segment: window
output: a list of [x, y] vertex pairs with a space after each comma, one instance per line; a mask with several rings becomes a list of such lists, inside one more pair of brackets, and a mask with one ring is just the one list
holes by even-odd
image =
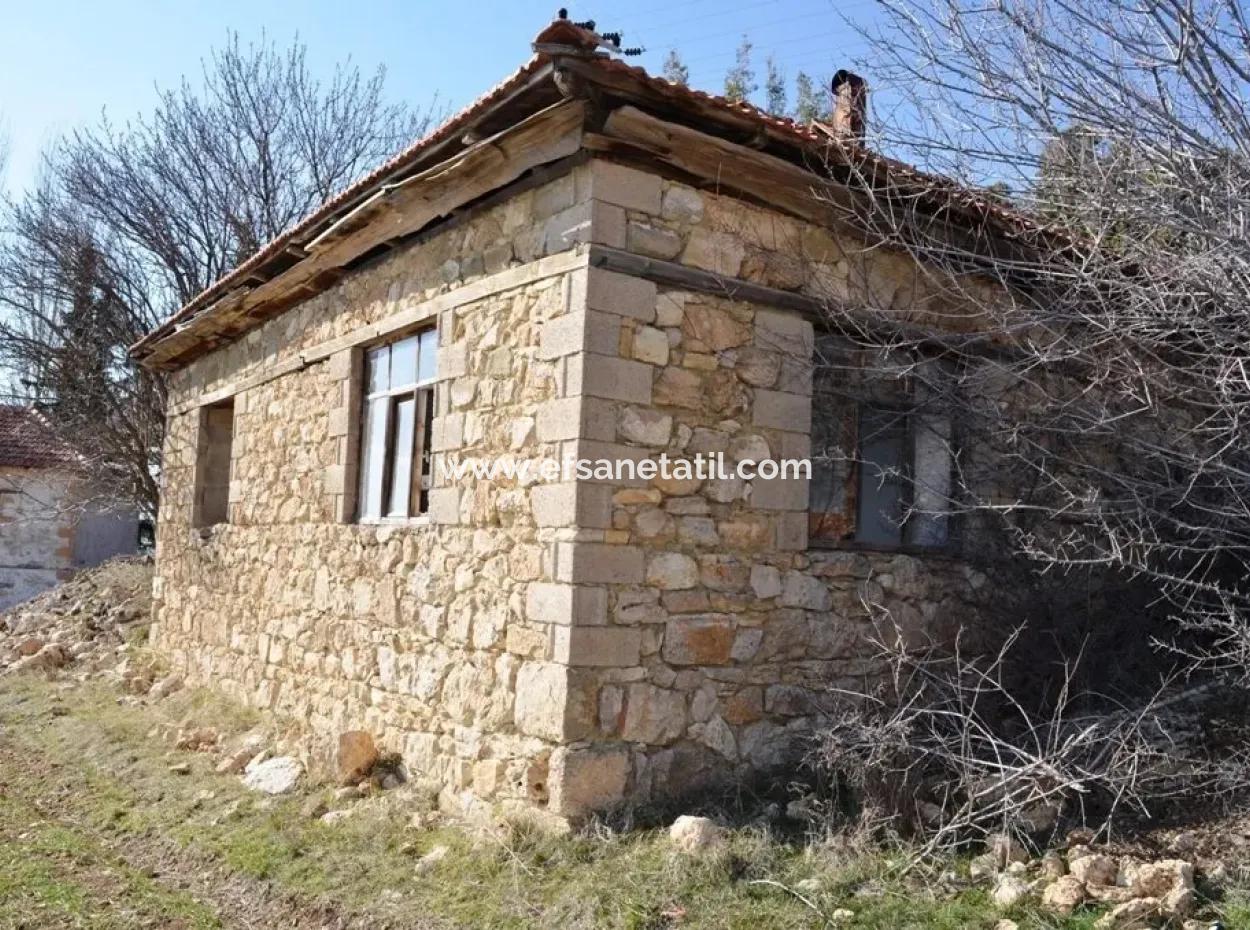
[[359, 502], [359, 516], [364, 522], [406, 518], [427, 511], [430, 477], [428, 442], [434, 411], [433, 385], [436, 369], [437, 332], [432, 328], [367, 351], [365, 370], [365, 388]]
[[193, 522], [196, 527], [206, 527], [228, 522], [234, 424], [234, 402], [233, 398], [201, 408], [196, 470], [196, 493]]
[[937, 402], [936, 378], [944, 377], [941, 366], [931, 362], [915, 362], [839, 344], [833, 336], [819, 339], [813, 381], [812, 474], [809, 515], [809, 539], [815, 544], [849, 544], [877, 548], [938, 548], [950, 542], [953, 449], [950, 417]]

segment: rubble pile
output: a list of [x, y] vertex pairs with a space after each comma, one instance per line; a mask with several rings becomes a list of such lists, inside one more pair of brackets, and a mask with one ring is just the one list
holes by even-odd
[[124, 660], [126, 643], [144, 639], [150, 619], [153, 567], [149, 557], [121, 557], [77, 574], [69, 581], [0, 614], [0, 674], [25, 669], [64, 670], [78, 677], [84, 678], [113, 673]]
[[1203, 862], [1197, 869], [1195, 863], [1179, 858], [1148, 859], [1132, 855], [1117, 855], [1090, 845], [1091, 838], [1082, 831], [1073, 831], [1064, 852], [1052, 851], [1034, 861], [1019, 843], [1006, 836], [992, 837], [987, 852], [973, 860], [969, 869], [973, 880], [991, 883], [991, 900], [1004, 910], [1028, 898], [1039, 901], [1043, 909], [1066, 916], [1081, 908], [1103, 908], [1103, 912], [1093, 925], [1098, 930], [1137, 930], [1162, 927], [1206, 928], [1208, 924], [1190, 919], [1197, 907], [1195, 876], [1200, 872], [1214, 882], [1225, 872], [1222, 862]]

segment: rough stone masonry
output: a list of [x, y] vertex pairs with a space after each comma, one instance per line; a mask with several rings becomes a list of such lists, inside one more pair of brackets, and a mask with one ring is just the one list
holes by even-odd
[[[806, 457], [811, 445], [814, 320], [768, 293], [868, 304], [921, 320], [933, 305], [925, 277], [903, 256], [881, 249], [867, 255], [831, 229], [749, 200], [583, 152], [538, 182], [507, 189], [464, 215], [353, 267], [322, 289], [172, 367], [158, 539], [153, 642], [187, 678], [302, 723], [326, 749], [346, 730], [367, 730], [415, 774], [441, 784], [445, 803], [464, 808], [536, 808], [566, 818], [791, 766], [837, 685], [860, 686], [878, 672], [864, 637], [885, 611], [906, 635], [941, 636], [978, 614], [991, 587], [984, 575], [949, 551], [924, 554], [810, 546], [806, 480], [449, 481], [433, 466], [426, 512], [405, 520], [360, 520], [367, 350], [398, 335], [434, 325], [438, 343], [428, 446], [434, 465], [447, 456], [628, 459], [722, 453], [727, 460]], [[223, 418], [229, 437], [226, 517], [209, 524], [197, 517], [214, 479], [203, 471]], [[631, 256], [638, 273], [602, 268], [600, 253]], [[675, 269], [707, 273], [681, 285]], [[742, 300], [732, 282], [758, 286]]]

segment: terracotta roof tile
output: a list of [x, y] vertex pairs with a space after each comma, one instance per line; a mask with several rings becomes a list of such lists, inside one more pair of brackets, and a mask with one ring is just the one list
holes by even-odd
[[[803, 125], [789, 118], [769, 114], [752, 105], [670, 82], [605, 54], [592, 52], [600, 43], [599, 36], [566, 20], [555, 20], [534, 38], [534, 47], [541, 50], [508, 77], [425, 136], [317, 208], [189, 302], [132, 348], [134, 352], [155, 342], [246, 279], [252, 273], [293, 245], [352, 201], [368, 193], [384, 179], [417, 161], [426, 150], [458, 133], [492, 105], [520, 87], [553, 57], [549, 49], [559, 46], [586, 59], [593, 67], [626, 76], [644, 87], [676, 101], [699, 101], [727, 114], [745, 118], [800, 146], [821, 145], [845, 162], [877, 175], [883, 180], [912, 189], [973, 220], [993, 222], [1001, 233], [1011, 235], [1044, 231], [1035, 219], [1008, 207], [984, 193], [879, 154], [856, 143], [837, 140], [818, 125]], [[1063, 236], [1062, 229], [1048, 231]]]
[[76, 467], [80, 462], [71, 448], [60, 439], [42, 414], [31, 407], [12, 405], [0, 405], [0, 466], [28, 468]]

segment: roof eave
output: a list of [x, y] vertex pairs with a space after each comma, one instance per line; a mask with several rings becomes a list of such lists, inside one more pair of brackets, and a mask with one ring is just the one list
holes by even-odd
[[451, 158], [469, 144], [468, 138], [491, 126], [494, 117], [515, 107], [518, 101], [551, 80], [551, 62], [535, 57], [490, 92], [439, 126], [436, 130], [323, 205], [205, 290], [166, 321], [132, 345], [128, 352], [140, 365], [145, 365], [160, 342], [183, 329], [188, 323], [238, 295], [239, 291], [269, 280], [306, 256], [306, 247], [387, 187]]

